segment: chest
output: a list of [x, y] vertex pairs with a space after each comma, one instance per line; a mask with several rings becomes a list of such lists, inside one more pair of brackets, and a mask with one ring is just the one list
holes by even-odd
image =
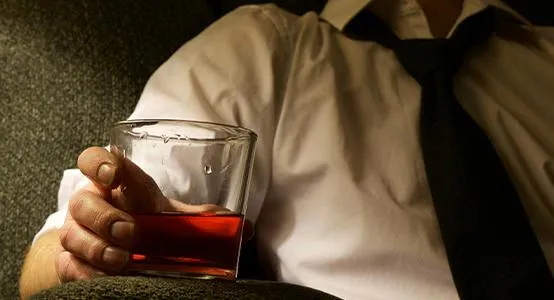
[[[276, 132], [274, 153], [275, 179], [308, 176], [319, 167], [326, 169], [322, 178], [333, 178], [332, 182], [348, 179], [369, 193], [395, 198], [410, 203], [414, 201], [413, 195], [426, 195], [426, 185], [419, 143], [418, 123], [421, 103], [419, 86], [399, 65], [392, 52], [372, 43], [365, 43], [358, 47], [351, 46], [350, 41], [338, 42], [317, 53], [317, 59], [299, 58], [304, 64], [295, 66], [289, 96], [285, 99]], [[511, 170], [527, 169], [525, 174], [519, 172], [514, 176], [520, 189], [529, 189], [524, 182], [530, 180], [539, 181], [545, 195], [554, 195], [551, 170], [546, 166], [551, 165], [554, 155], [554, 55], [547, 46], [539, 49], [500, 39], [495, 37], [488, 46], [469, 57], [455, 79], [455, 92], [462, 105], [485, 130]]]

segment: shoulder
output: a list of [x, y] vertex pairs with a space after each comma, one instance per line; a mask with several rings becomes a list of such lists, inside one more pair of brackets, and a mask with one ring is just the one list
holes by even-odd
[[220, 18], [208, 27], [194, 39], [189, 42], [189, 44], [202, 44], [208, 42], [212, 42], [216, 43], [220, 40], [241, 42], [240, 45], [249, 42], [261, 41], [277, 43], [277, 40], [286, 40], [290, 34], [290, 30], [297, 17], [287, 12], [272, 4], [264, 5], [249, 5], [239, 7]]
[[296, 15], [281, 8], [274, 4], [263, 4], [261, 5], [245, 5], [237, 8], [230, 12], [214, 23], [215, 26], [223, 24], [230, 25], [263, 25], [261, 26], [268, 25], [279, 31], [283, 32], [292, 29], [298, 24], [305, 23], [309, 20], [317, 22], [319, 20], [318, 15], [314, 12], [308, 12], [303, 15]]
[[265, 4], [261, 5], [246, 5], [237, 8], [222, 17], [209, 26], [198, 36], [187, 44], [226, 43], [233, 46], [244, 46], [250, 43], [263, 43], [272, 47], [281, 47], [294, 44], [298, 35], [303, 31], [310, 28], [319, 26], [319, 16], [314, 12], [309, 12], [301, 16], [293, 14], [273, 4]]
[[[299, 16], [288, 12], [272, 4], [241, 6], [222, 17], [180, 48], [159, 67], [147, 83], [134, 115], [154, 114], [175, 115], [177, 110], [184, 111], [182, 117], [201, 119], [218, 110], [217, 114], [225, 121], [233, 119], [237, 105], [242, 115], [248, 112], [260, 113], [280, 101], [287, 88], [291, 71], [297, 63], [302, 63], [297, 52], [308, 53], [314, 44], [308, 32], [315, 31], [320, 26], [319, 17], [313, 12]], [[144, 104], [158, 103], [152, 106]]]

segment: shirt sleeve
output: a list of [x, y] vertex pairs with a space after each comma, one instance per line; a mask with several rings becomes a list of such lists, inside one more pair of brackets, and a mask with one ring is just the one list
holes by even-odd
[[[289, 69], [289, 61], [288, 56], [293, 46], [289, 37], [291, 33], [288, 14], [273, 5], [242, 6], [215, 22], [196, 37], [184, 45], [156, 70], [147, 83], [134, 111], [128, 119], [148, 119], [152, 118], [183, 119], [231, 124], [249, 128], [258, 134], [258, 139], [247, 213], [247, 218], [252, 221], [256, 220], [267, 191], [270, 176], [271, 156], [276, 115], [275, 111], [285, 92], [286, 80]], [[77, 170], [66, 170], [60, 186], [58, 198], [58, 207], [59, 211], [49, 216], [44, 226], [33, 239], [49, 230], [61, 227], [65, 219], [68, 201], [72, 194], [86, 185], [88, 179]]]

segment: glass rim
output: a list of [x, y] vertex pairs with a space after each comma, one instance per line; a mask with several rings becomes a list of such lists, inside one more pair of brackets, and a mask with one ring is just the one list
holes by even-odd
[[[128, 127], [132, 128], [132, 125], [147, 125], [148, 123], [155, 124], [162, 122], [178, 125], [190, 125], [208, 129], [217, 128], [231, 130], [234, 132], [229, 136], [221, 138], [197, 138], [188, 136], [185, 138], [178, 138], [169, 136], [168, 138], [181, 141], [192, 142], [222, 142], [247, 139], [256, 141], [258, 137], [255, 132], [247, 128], [235, 125], [212, 122], [200, 121], [181, 119], [174, 119], [164, 118], [156, 119], [135, 119], [119, 121], [112, 124], [110, 128], [112, 130], [124, 127]], [[162, 139], [165, 137], [148, 134], [150, 137], [154, 137]], [[138, 133], [137, 136], [141, 136]]]

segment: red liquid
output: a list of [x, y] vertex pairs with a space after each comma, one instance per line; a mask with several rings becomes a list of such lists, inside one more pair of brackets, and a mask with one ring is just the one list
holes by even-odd
[[210, 213], [196, 214], [174, 213], [157, 213], [155, 214], [137, 214], [133, 215], [139, 226], [139, 240], [132, 249], [132, 259], [129, 271], [136, 271], [170, 275], [213, 276], [235, 279], [243, 225], [243, 216], [239, 214], [218, 214]]

